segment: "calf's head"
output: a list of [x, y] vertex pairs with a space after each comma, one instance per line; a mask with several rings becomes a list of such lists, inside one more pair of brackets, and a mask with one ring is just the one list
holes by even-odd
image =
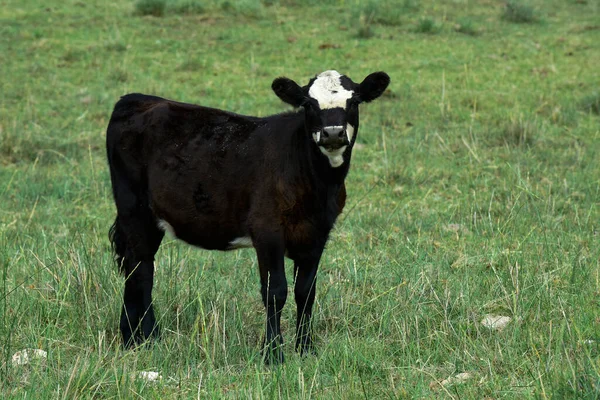
[[369, 75], [359, 84], [354, 83], [350, 78], [333, 70], [328, 70], [314, 77], [306, 86], [301, 87], [291, 79], [283, 77], [278, 78], [273, 81], [272, 88], [276, 95], [285, 102], [295, 107], [303, 107], [305, 111], [305, 123], [306, 129], [322, 153], [327, 156], [332, 167], [337, 168], [344, 163], [344, 153], [352, 147], [355, 141], [358, 129], [359, 119], [358, 105], [363, 102], [369, 102], [379, 97], [386, 89], [390, 81], [389, 76], [384, 72], [376, 72]]

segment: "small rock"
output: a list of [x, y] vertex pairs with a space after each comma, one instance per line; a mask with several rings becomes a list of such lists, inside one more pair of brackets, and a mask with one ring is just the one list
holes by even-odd
[[444, 226], [444, 229], [449, 232], [464, 233], [468, 233], [468, 229], [463, 226], [463, 225], [456, 223], [451, 223]]
[[15, 353], [12, 357], [12, 362], [14, 366], [21, 365], [25, 365], [35, 360], [45, 360], [47, 357], [47, 352], [43, 350], [39, 349], [25, 349]]
[[469, 372], [464, 372], [456, 375], [455, 377], [458, 381], [463, 382], [467, 380], [472, 378], [474, 376]]
[[500, 331], [504, 329], [511, 320], [512, 317], [489, 314], [484, 316], [481, 322], [483, 326], [491, 330], [496, 330]]
[[157, 372], [153, 371], [141, 371], [138, 373], [138, 377], [145, 380], [149, 382], [153, 382], [157, 381], [162, 380], [162, 376]]
[[453, 377], [450, 377], [442, 381], [440, 385], [445, 386], [452, 384], [460, 384], [465, 382], [473, 377], [472, 373], [467, 372], [463, 372], [458, 374]]
[[473, 378], [473, 374], [469, 372], [464, 372], [456, 375], [452, 377], [447, 378], [440, 382], [438, 381], [434, 381], [430, 382], [429, 387], [433, 391], [437, 392], [443, 387], [448, 386], [454, 384], [461, 384], [472, 378]]

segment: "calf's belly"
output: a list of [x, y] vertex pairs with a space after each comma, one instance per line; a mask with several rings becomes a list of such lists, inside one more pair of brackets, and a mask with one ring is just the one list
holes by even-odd
[[167, 219], [159, 219], [157, 224], [159, 228], [173, 236], [191, 245], [210, 250], [231, 250], [243, 248], [253, 247], [251, 239], [247, 233], [232, 229], [227, 229], [211, 222], [178, 224], [169, 222]]

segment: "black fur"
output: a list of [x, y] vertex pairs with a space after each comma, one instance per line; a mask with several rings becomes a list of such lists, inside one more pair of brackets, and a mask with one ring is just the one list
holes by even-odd
[[359, 88], [359, 93], [361, 100], [365, 102], [369, 102], [379, 97], [385, 90], [389, 84], [390, 80], [389, 76], [384, 72], [375, 72], [366, 77], [360, 85]]

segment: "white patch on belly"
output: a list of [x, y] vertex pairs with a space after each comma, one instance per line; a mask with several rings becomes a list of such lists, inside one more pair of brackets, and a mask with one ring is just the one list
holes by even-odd
[[341, 79], [342, 75], [338, 72], [333, 70], [329, 70], [318, 75], [309, 90], [309, 96], [317, 100], [322, 110], [334, 108], [340, 108], [345, 109], [347, 100], [351, 98], [354, 92], [345, 89], [341, 83]]
[[173, 236], [176, 237], [176, 234], [174, 228], [166, 221], [161, 219], [160, 221], [159, 219], [157, 224], [159, 228], [165, 232], [167, 232]]
[[324, 147], [320, 146], [319, 147], [320, 151], [325, 155], [328, 157], [331, 166], [335, 168], [340, 166], [344, 163], [343, 154], [347, 146], [342, 146], [341, 148], [331, 151], [327, 151]]
[[354, 136], [355, 129], [351, 124], [347, 124], [347, 126], [346, 131], [349, 142], [351, 143]]
[[229, 249], [233, 249], [246, 248], [254, 247], [252, 241], [250, 237], [246, 236], [247, 237], [240, 237], [233, 240], [229, 243]]

